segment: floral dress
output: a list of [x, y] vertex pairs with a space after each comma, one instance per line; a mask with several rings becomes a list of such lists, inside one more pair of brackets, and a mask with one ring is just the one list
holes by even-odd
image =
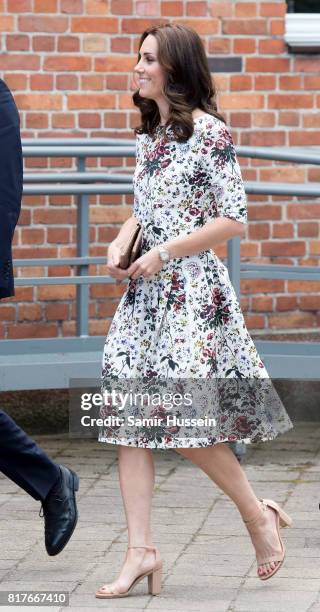
[[[107, 335], [103, 354], [102, 389], [111, 391], [110, 380], [123, 388], [135, 383], [152, 392], [160, 383], [177, 392], [190, 388], [197, 401], [173, 409], [172, 402], [165, 403], [161, 395], [159, 403], [142, 400], [129, 409], [133, 418], [130, 425], [118, 403], [108, 397], [100, 411], [100, 416], [106, 420], [100, 430], [99, 441], [138, 447], [155, 448], [202, 447], [220, 442], [241, 440], [247, 442], [269, 440], [291, 428], [292, 424], [281, 401], [273, 387], [265, 367], [250, 336], [226, 267], [212, 249], [205, 249], [193, 255], [175, 258], [164, 264], [159, 272], [149, 278], [129, 279], [127, 288], [120, 301]], [[222, 121], [206, 113], [194, 119], [194, 132], [187, 142], [177, 143], [171, 128], [158, 127], [154, 136], [143, 134], [137, 136], [137, 161], [134, 176], [134, 201], [133, 214], [143, 225], [142, 255], [156, 245], [189, 234], [220, 216], [247, 223], [247, 201], [240, 169], [230, 131]], [[111, 422], [110, 418], [119, 416], [123, 419]]]

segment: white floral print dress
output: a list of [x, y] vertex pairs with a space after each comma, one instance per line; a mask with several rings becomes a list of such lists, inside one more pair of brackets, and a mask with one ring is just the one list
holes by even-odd
[[[143, 403], [138, 407], [142, 425], [134, 428], [126, 423], [101, 427], [99, 441], [132, 446], [164, 449], [168, 448], [209, 446], [218, 442], [241, 440], [251, 442], [271, 439], [291, 428], [292, 424], [280, 399], [274, 390], [265, 367], [250, 336], [226, 267], [212, 250], [204, 250], [194, 255], [175, 258], [164, 264], [161, 270], [151, 278], [129, 279], [127, 288], [120, 301], [107, 335], [103, 354], [102, 389], [108, 389], [108, 380], [133, 379], [164, 380], [181, 379], [195, 385], [199, 379], [206, 381], [206, 402], [212, 398], [212, 406], [202, 403], [202, 415], [208, 412], [215, 417], [215, 425], [203, 426], [196, 424], [191, 427], [169, 423], [164, 418], [167, 412], [162, 404], [152, 409], [152, 417], [163, 417], [162, 421], [151, 427], [143, 423], [144, 410]], [[184, 143], [177, 142], [170, 127], [158, 127], [154, 138], [145, 133], [137, 136], [137, 156], [134, 177], [134, 215], [143, 225], [142, 254], [156, 245], [190, 233], [221, 216], [247, 223], [247, 201], [240, 169], [229, 129], [222, 121], [206, 113], [194, 119], [194, 134]], [[182, 418], [199, 416], [200, 403], [196, 406], [180, 408], [178, 415]], [[107, 402], [100, 412], [101, 417], [120, 414], [114, 404]], [[239, 393], [239, 383], [246, 384], [245, 392]], [[260, 385], [262, 379], [268, 379], [268, 389]], [[239, 395], [234, 395], [235, 385]]]

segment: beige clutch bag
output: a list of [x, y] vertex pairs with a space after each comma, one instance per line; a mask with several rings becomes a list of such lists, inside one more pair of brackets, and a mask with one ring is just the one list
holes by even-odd
[[120, 269], [126, 269], [138, 258], [141, 249], [142, 237], [142, 233], [143, 229], [140, 223], [136, 222], [125, 244], [121, 245], [120, 249], [121, 251], [119, 265]]

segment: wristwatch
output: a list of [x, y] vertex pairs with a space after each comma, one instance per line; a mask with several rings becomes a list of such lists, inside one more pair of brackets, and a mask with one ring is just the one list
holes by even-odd
[[164, 247], [160, 246], [162, 247], [158, 247], [159, 255], [162, 262], [168, 262], [170, 259], [170, 254], [168, 250]]

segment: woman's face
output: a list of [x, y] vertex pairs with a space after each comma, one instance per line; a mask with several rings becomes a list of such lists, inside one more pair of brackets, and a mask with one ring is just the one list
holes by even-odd
[[136, 79], [139, 89], [139, 93], [142, 97], [155, 100], [159, 100], [162, 96], [164, 81], [164, 71], [157, 58], [158, 50], [158, 44], [157, 40], [154, 36], [149, 34], [144, 40], [139, 52], [139, 61], [134, 69]]

